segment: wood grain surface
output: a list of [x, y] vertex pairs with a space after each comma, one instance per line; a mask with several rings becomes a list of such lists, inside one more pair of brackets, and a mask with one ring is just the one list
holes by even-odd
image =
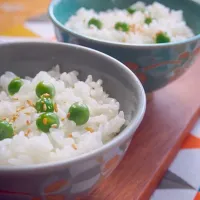
[[200, 56], [190, 70], [179, 79], [166, 87], [154, 93], [152, 101], [148, 103], [145, 117], [135, 136], [125, 157], [119, 166], [109, 178], [102, 182], [102, 184], [95, 189], [86, 199], [89, 200], [148, 200], [154, 190], [163, 176], [180, 147], [183, 140], [187, 134], [191, 129], [200, 113]]

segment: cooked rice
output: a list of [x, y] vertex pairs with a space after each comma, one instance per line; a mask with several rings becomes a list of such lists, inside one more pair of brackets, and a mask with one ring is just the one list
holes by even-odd
[[[80, 34], [94, 38], [115, 42], [137, 44], [150, 44], [155, 43], [155, 38], [157, 33], [162, 32], [166, 33], [170, 38], [171, 42], [181, 41], [193, 36], [194, 35], [191, 29], [187, 25], [183, 17], [183, 12], [180, 10], [171, 10], [167, 7], [157, 2], [150, 5], [146, 5], [141, 2], [137, 2], [130, 7], [133, 8], [137, 11], [133, 14], [129, 14], [126, 9], [121, 10], [116, 8], [111, 10], [103, 11], [98, 13], [91, 9], [80, 8], [74, 16], [70, 17], [70, 19], [66, 22], [65, 26], [70, 29]], [[126, 22], [131, 27], [129, 32], [125, 32], [119, 31], [114, 28], [116, 22]], [[95, 18], [100, 20], [103, 24], [103, 28], [99, 30], [95, 25], [88, 26], [88, 22], [91, 18]], [[154, 20], [149, 25], [145, 23], [145, 18], [150, 17]]]
[[[24, 83], [17, 94], [11, 97], [8, 94], [7, 88], [9, 83], [16, 75], [11, 72], [6, 72], [0, 79], [0, 83], [2, 90], [0, 93], [0, 119], [5, 119], [13, 123], [15, 134], [13, 138], [0, 141], [0, 165], [26, 165], [42, 163], [53, 162], [60, 160], [65, 160], [86, 153], [103, 146], [105, 142], [111, 140], [120, 130], [120, 129], [125, 122], [123, 111], [119, 111], [120, 105], [115, 99], [111, 98], [103, 91], [102, 80], [94, 81], [91, 75], [88, 76], [85, 82], [78, 80], [78, 72], [74, 71], [67, 73], [60, 73], [60, 69], [57, 65], [52, 71], [47, 72], [41, 71], [33, 78], [27, 77], [23, 79]], [[37, 99], [35, 92], [35, 88], [38, 83], [43, 80], [50, 82], [55, 86], [56, 94], [54, 100], [56, 104], [57, 114], [60, 120], [60, 124], [59, 128], [51, 128], [49, 133], [44, 133], [37, 129], [36, 120], [39, 115], [33, 106]], [[69, 107], [76, 102], [81, 102], [87, 104], [90, 111], [90, 117], [88, 122], [82, 126], [78, 126], [72, 121], [68, 120], [67, 115]]]

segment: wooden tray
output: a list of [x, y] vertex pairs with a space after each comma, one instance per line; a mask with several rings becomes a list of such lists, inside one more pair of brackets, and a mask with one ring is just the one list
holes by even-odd
[[153, 98], [148, 104], [146, 114], [142, 123], [137, 132], [123, 161], [110, 177], [107, 179], [85, 199], [90, 200], [148, 200], [164, 174], [180, 147], [181, 143], [196, 121], [198, 116], [200, 113], [200, 56], [190, 70], [178, 80], [164, 88], [154, 93]]

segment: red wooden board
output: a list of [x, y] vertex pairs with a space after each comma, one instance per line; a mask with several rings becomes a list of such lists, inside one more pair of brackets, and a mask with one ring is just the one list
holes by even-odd
[[200, 111], [200, 77], [199, 79], [200, 71], [200, 56], [190, 70], [178, 80], [153, 94], [153, 99], [148, 104], [146, 114], [142, 123], [133, 139], [127, 154], [122, 162], [112, 175], [93, 191], [86, 199], [91, 200], [145, 200], [149, 198], [161, 179], [177, 152], [183, 140], [196, 121]]

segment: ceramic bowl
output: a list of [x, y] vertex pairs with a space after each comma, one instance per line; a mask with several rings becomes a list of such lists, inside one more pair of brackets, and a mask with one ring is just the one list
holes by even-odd
[[0, 58], [1, 62], [0, 75], [7, 71], [11, 71], [22, 77], [27, 76], [33, 76], [42, 70], [48, 71], [54, 66], [59, 64], [62, 71], [68, 72], [72, 70], [76, 70], [80, 73], [79, 78], [83, 80], [91, 73], [95, 80], [100, 79], [104, 81], [103, 86], [109, 94], [120, 102], [121, 108], [125, 113], [125, 117], [128, 124], [114, 139], [106, 144], [101, 148], [94, 151], [66, 161], [61, 161], [54, 163], [15, 167], [4, 167], [0, 166], [0, 200], [12, 200], [16, 199], [23, 200], [62, 200], [66, 199], [71, 200], [85, 195], [90, 191], [103, 179], [110, 175], [120, 162], [125, 154], [137, 127], [138, 127], [144, 115], [146, 103], [144, 90], [138, 78], [127, 68], [123, 64], [109, 56], [91, 49], [86, 48], [74, 45], [61, 44], [57, 43], [13, 43], [9, 44], [0, 44]]
[[[156, 0], [159, 2], [173, 9], [179, 9], [183, 10], [187, 24], [192, 28], [196, 36], [181, 42], [160, 44], [132, 45], [128, 44], [116, 43], [94, 39], [79, 34], [68, 29], [64, 26], [65, 22], [73, 15], [74, 15], [79, 8], [83, 7], [100, 11], [115, 8], [113, 7], [122, 8], [127, 8], [138, 0], [100, 0], [102, 1], [94, 0], [53, 0], [49, 7], [49, 14], [55, 28], [55, 33], [58, 41], [70, 43], [74, 43], [92, 48], [100, 51], [112, 56], [120, 61], [130, 68], [138, 76], [144, 87], [147, 94], [159, 88], [163, 87], [173, 80], [174, 80], [184, 73], [188, 67], [190, 67], [195, 57], [200, 50], [200, 11], [200, 5], [190, 0]], [[142, 0], [148, 4], [154, 2], [154, 0]]]

